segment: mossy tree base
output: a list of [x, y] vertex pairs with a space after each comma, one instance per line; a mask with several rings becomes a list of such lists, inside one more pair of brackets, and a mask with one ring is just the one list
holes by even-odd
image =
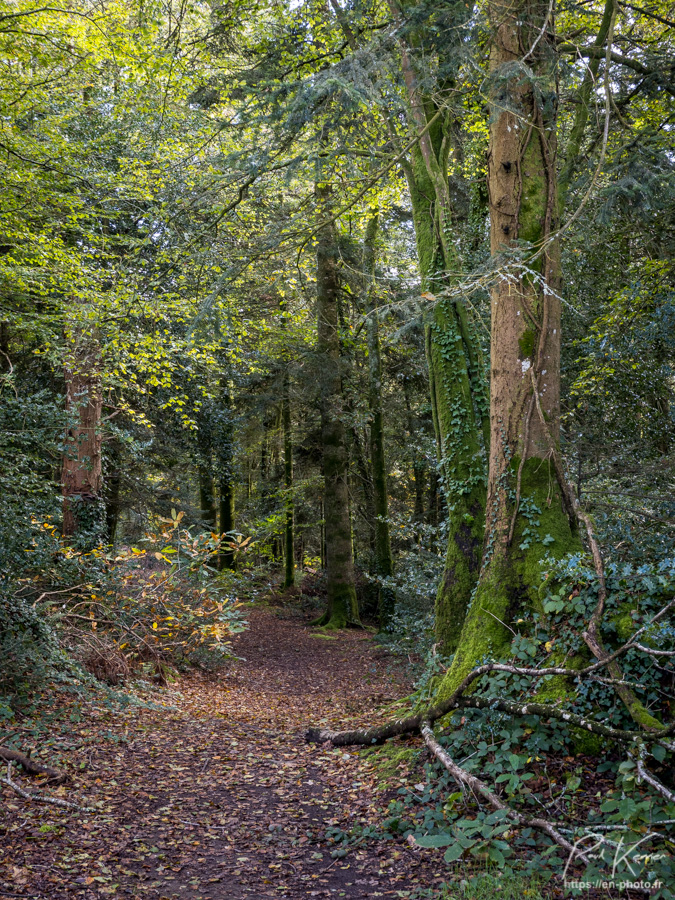
[[[560, 490], [546, 460], [531, 458], [522, 466], [519, 508], [512, 540], [508, 542], [511, 519], [514, 513], [514, 503], [505, 504], [494, 527], [497, 534], [492, 544], [488, 543], [487, 558], [470, 605], [452, 665], [440, 685], [437, 696], [439, 700], [449, 697], [469, 672], [485, 659], [496, 659], [508, 652], [517, 618], [527, 619], [534, 611], [542, 612], [539, 594], [548, 555], [558, 558], [583, 549], [578, 531], [573, 530], [563, 504]], [[520, 462], [514, 459], [511, 469], [514, 481]]]

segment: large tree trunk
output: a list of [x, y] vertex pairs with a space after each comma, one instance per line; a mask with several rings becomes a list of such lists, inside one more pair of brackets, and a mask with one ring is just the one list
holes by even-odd
[[433, 419], [437, 440], [440, 468], [448, 510], [448, 542], [444, 572], [436, 597], [436, 637], [445, 653], [452, 652], [457, 645], [469, 600], [479, 572], [485, 510], [485, 440], [487, 433], [487, 387], [482, 370], [480, 348], [463, 298], [442, 296], [442, 292], [453, 285], [453, 273], [459, 269], [459, 259], [452, 239], [452, 215], [447, 176], [448, 155], [450, 147], [450, 121], [441, 115], [430, 127], [429, 106], [436, 115], [436, 108], [425, 102], [418, 92], [412, 63], [403, 47], [403, 64], [414, 127], [423, 134], [413, 152], [413, 163], [408, 173], [423, 290], [435, 301], [426, 325], [426, 345]]
[[[332, 629], [358, 623], [359, 619], [355, 582], [349, 500], [348, 475], [349, 463], [343, 414], [338, 313], [339, 275], [337, 265], [337, 239], [334, 223], [330, 221], [319, 229], [317, 247], [317, 314], [318, 318], [317, 349], [321, 367], [320, 386], [322, 453], [324, 484], [324, 506], [326, 573], [328, 609], [318, 622]], [[321, 184], [317, 188], [319, 220], [330, 220], [330, 188]]]
[[94, 339], [77, 335], [73, 340], [65, 373], [66, 389], [66, 407], [69, 423], [62, 465], [63, 523], [63, 534], [68, 537], [76, 535], [87, 536], [88, 543], [96, 543], [101, 534], [103, 526], [103, 505], [101, 501], [102, 473], [102, 443], [101, 428], [102, 396], [99, 371], [100, 357], [98, 346]]
[[[493, 85], [489, 161], [491, 248], [493, 257], [503, 256], [502, 271], [492, 291], [492, 318], [489, 469], [486, 530], [481, 573], [451, 669], [441, 687], [441, 696], [450, 692], [476, 663], [485, 656], [498, 656], [510, 642], [510, 622], [536, 608], [546, 555], [561, 556], [581, 546], [573, 514], [557, 480], [552, 451], [559, 441], [560, 345], [560, 274], [559, 245], [555, 233], [558, 213], [555, 128], [556, 93], [552, 24], [543, 29], [548, 4], [524, 1], [492, 0], [490, 11], [493, 33], [490, 64]], [[519, 266], [508, 267], [515, 240], [531, 245], [528, 274]], [[528, 58], [538, 85], [520, 60], [540, 34], [539, 42]]]
[[[482, 368], [480, 347], [463, 297], [443, 295], [453, 284], [460, 263], [453, 233], [455, 227], [448, 180], [448, 157], [454, 142], [449, 106], [454, 85], [452, 75], [464, 25], [472, 7], [459, 4], [454, 11], [455, 45], [448, 43], [439, 55], [444, 77], [433, 96], [421, 90], [415, 60], [417, 54], [426, 61], [427, 31], [421, 26], [415, 33], [418, 47], [400, 42], [402, 71], [406, 90], [410, 128], [420, 136], [412, 152], [412, 165], [405, 164], [410, 191], [423, 291], [434, 303], [426, 324], [426, 344], [432, 410], [443, 488], [447, 502], [448, 540], [444, 572], [436, 596], [436, 637], [444, 653], [452, 652], [457, 644], [471, 594], [478, 576], [484, 527], [487, 428], [487, 386]], [[404, 21], [398, 0], [388, 0], [396, 20]], [[447, 19], [446, 30], [451, 33]]]
[[[372, 463], [375, 546], [375, 574], [380, 577], [390, 577], [393, 573], [393, 563], [388, 518], [387, 472], [384, 443], [384, 429], [382, 405], [382, 374], [378, 316], [377, 311], [377, 293], [374, 276], [376, 256], [376, 244], [378, 225], [378, 215], [373, 215], [367, 225], [364, 246], [363, 269], [368, 281], [366, 292], [366, 321], [368, 356], [368, 394], [370, 417], [370, 450]], [[394, 611], [395, 597], [392, 588], [380, 586], [378, 594], [379, 620], [382, 629], [388, 624]]]

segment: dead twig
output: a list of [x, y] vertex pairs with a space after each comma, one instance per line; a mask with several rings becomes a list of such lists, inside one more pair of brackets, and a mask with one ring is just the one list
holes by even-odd
[[10, 760], [7, 765], [7, 774], [6, 778], [0, 778], [0, 783], [4, 783], [8, 786], [16, 793], [24, 799], [36, 802], [46, 803], [52, 805], [62, 808], [88, 812], [95, 812], [93, 808], [80, 806], [72, 802], [50, 797], [40, 793], [26, 791], [13, 781], [11, 777], [11, 769], [12, 763]]
[[588, 865], [590, 860], [577, 848], [573, 845], [549, 822], [543, 818], [525, 816], [506, 804], [496, 796], [482, 780], [471, 774], [456, 764], [435, 738], [429, 721], [423, 723], [421, 730], [426, 746], [457, 782], [470, 788], [475, 793], [480, 795], [496, 810], [502, 810], [506, 812], [507, 817], [519, 825], [526, 827], [534, 827], [546, 833], [557, 844], [568, 852], [571, 856]]

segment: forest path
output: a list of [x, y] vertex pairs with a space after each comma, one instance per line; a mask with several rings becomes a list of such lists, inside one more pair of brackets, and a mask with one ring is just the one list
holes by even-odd
[[[160, 900], [189, 897], [198, 900], [239, 900], [243, 898], [396, 898], [417, 895], [417, 889], [440, 883], [443, 865], [432, 851], [418, 851], [401, 838], [364, 842], [349, 849], [345, 857], [332, 857], [336, 845], [326, 839], [327, 828], [347, 831], [356, 824], [381, 823], [387, 798], [376, 790], [377, 772], [361, 754], [305, 744], [304, 732], [308, 725], [344, 726], [381, 720], [374, 708], [406, 694], [410, 687], [400, 666], [378, 647], [367, 632], [350, 631], [327, 637], [310, 630], [298, 619], [278, 617], [268, 610], [253, 607], [249, 616], [250, 629], [235, 638], [234, 649], [244, 659], [230, 663], [216, 680], [193, 676], [182, 679], [169, 695], [175, 709], [131, 711], [116, 727], [118, 744], [88, 747], [89, 769], [74, 782], [79, 796], [91, 801], [106, 796], [105, 812], [90, 817], [41, 806], [39, 822], [65, 823], [66, 830], [39, 835], [52, 841], [26, 842], [28, 827], [13, 849], [15, 897], [144, 897]], [[403, 773], [393, 772], [390, 788], [403, 785]]]

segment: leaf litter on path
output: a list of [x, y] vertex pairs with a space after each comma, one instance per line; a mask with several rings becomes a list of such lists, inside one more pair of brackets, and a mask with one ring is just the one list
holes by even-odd
[[410, 689], [404, 670], [374, 644], [367, 632], [345, 631], [334, 641], [320, 641], [296, 619], [283, 619], [264, 609], [251, 610], [250, 629], [237, 637], [232, 645], [239, 657], [216, 676], [191, 675], [156, 696], [165, 708], [128, 708], [120, 713], [101, 709], [85, 710], [60, 746], [73, 782], [55, 792], [97, 807], [95, 814], [29, 805], [8, 791], [4, 794], [0, 897], [49, 898], [142, 897], [151, 900], [242, 900], [246, 898], [396, 898], [410, 896], [417, 888], [439, 886], [447, 875], [437, 855], [412, 847], [403, 837], [357, 843], [340, 856], [326, 834], [382, 821], [387, 800], [377, 789], [378, 775], [359, 753], [305, 744], [304, 731], [310, 724], [344, 728], [347, 723], [375, 723], [387, 714], [376, 709], [405, 695]]

